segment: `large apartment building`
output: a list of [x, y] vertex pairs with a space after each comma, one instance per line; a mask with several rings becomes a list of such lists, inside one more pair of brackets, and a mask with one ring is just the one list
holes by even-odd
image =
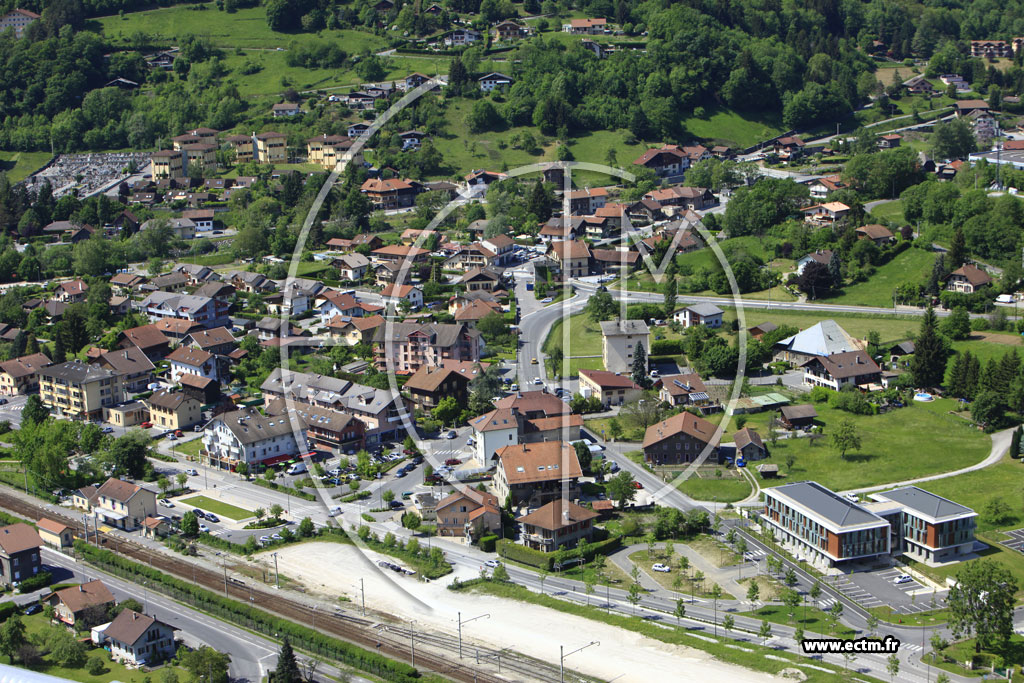
[[602, 354], [605, 371], [627, 373], [631, 372], [637, 347], [642, 346], [645, 352], [649, 352], [650, 347], [649, 340], [650, 335], [648, 327], [643, 320], [617, 320], [600, 322], [602, 334]]
[[381, 371], [388, 370], [388, 360], [392, 361], [396, 372], [414, 372], [423, 366], [434, 368], [441, 366], [444, 360], [478, 362], [484, 349], [484, 340], [479, 332], [464, 324], [420, 323], [396, 323], [378, 327], [373, 338], [375, 363]]
[[49, 366], [39, 369], [39, 395], [43, 405], [65, 416], [102, 420], [104, 407], [116, 405], [125, 399], [123, 376], [111, 370], [95, 365], [90, 365], [76, 360]]
[[900, 553], [928, 565], [959, 560], [973, 551], [976, 512], [964, 506], [913, 486], [909, 486], [871, 495], [872, 502], [860, 503], [837, 494], [814, 482], [798, 482], [764, 490], [765, 500], [762, 521], [776, 539], [786, 544], [798, 554], [821, 566], [833, 566], [843, 563], [881, 558]]
[[762, 518], [768, 531], [779, 541], [790, 547], [800, 557], [808, 559], [815, 564], [828, 567], [847, 562], [887, 556], [891, 553], [889, 522], [860, 505], [814, 482], [805, 481], [764, 489], [764, 506]]

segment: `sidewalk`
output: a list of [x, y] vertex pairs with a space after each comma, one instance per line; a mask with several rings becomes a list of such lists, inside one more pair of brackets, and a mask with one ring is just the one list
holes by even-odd
[[[691, 568], [703, 572], [707, 580], [711, 581], [721, 586], [724, 591], [735, 596], [739, 601], [746, 593], [746, 589], [737, 582], [735, 568], [721, 568], [717, 567], [702, 555], [681, 542], [674, 542], [676, 552], [687, 557]], [[610, 560], [627, 574], [631, 574], [634, 564], [628, 556], [636, 551], [645, 552], [644, 543], [630, 546], [626, 546], [608, 556]], [[665, 588], [648, 575], [644, 569], [640, 567], [640, 583], [649, 592], [675, 595], [675, 592]], [[654, 548], [662, 551], [665, 547], [665, 542], [656, 543]], [[673, 567], [673, 571], [679, 571], [677, 567]]]

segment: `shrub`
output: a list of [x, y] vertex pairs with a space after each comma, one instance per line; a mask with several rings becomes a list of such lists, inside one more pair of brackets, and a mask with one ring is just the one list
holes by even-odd
[[654, 340], [651, 344], [649, 356], [670, 355], [677, 355], [683, 353], [683, 339], [664, 339], [662, 340]]
[[52, 584], [52, 575], [48, 571], [43, 571], [30, 578], [21, 581], [18, 587], [19, 593], [30, 593]]
[[99, 676], [103, 674], [105, 670], [105, 666], [103, 661], [99, 656], [89, 657], [86, 667], [86, 672], [93, 676]]
[[812, 402], [817, 403], [825, 402], [829, 400], [831, 394], [835, 393], [834, 391], [826, 387], [820, 386], [815, 386], [810, 393], [810, 398]]
[[498, 538], [497, 536], [492, 534], [480, 538], [479, 543], [479, 549], [484, 552], [494, 552]]

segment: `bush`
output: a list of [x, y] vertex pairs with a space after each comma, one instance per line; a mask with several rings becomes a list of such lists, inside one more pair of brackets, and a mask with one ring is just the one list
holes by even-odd
[[19, 593], [30, 593], [50, 585], [52, 582], [52, 575], [47, 571], [43, 571], [30, 578], [21, 581], [18, 587]]
[[486, 552], [494, 552], [496, 544], [499, 537], [493, 534], [481, 537], [478, 544], [481, 551]]
[[4, 622], [18, 610], [17, 605], [12, 601], [7, 601], [9, 602], [0, 603], [0, 623]]
[[511, 560], [533, 567], [550, 571], [552, 568], [553, 554], [532, 549], [515, 543], [508, 539], [501, 539], [496, 542], [498, 554], [502, 557]]
[[990, 329], [990, 324], [988, 320], [983, 318], [976, 318], [971, 320], [971, 329], [974, 331], [986, 331]]
[[831, 394], [835, 393], [834, 391], [826, 387], [820, 386], [814, 386], [810, 393], [810, 400], [815, 403], [822, 403], [828, 401]]
[[649, 356], [670, 355], [677, 355], [683, 353], [683, 339], [664, 339], [662, 340], [654, 340], [651, 344]]
[[99, 676], [103, 674], [105, 670], [105, 665], [102, 659], [99, 656], [89, 657], [86, 667], [86, 672], [93, 676]]

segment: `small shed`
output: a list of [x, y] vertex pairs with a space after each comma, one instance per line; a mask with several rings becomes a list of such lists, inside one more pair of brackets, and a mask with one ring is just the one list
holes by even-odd
[[36, 522], [37, 529], [40, 537], [45, 544], [51, 548], [60, 549], [72, 546], [74, 537], [74, 533], [72, 529], [63, 523], [46, 518], [41, 518]]
[[818, 415], [814, 407], [808, 403], [794, 406], [785, 406], [780, 409], [781, 420], [784, 426], [788, 429], [794, 429], [812, 426]]
[[758, 466], [757, 469], [758, 473], [765, 479], [778, 477], [779, 470], [777, 464], [770, 464], [766, 463]]

